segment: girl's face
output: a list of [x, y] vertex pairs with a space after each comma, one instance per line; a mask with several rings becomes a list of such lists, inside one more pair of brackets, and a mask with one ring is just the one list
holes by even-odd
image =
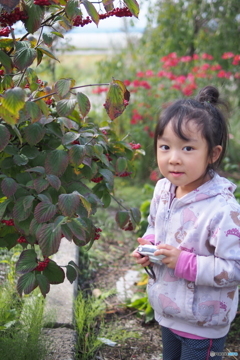
[[157, 145], [157, 160], [159, 169], [162, 175], [168, 179], [172, 183], [177, 186], [176, 195], [177, 197], [181, 197], [195, 189], [211, 179], [207, 171], [208, 164], [216, 161], [221, 153], [222, 147], [219, 145], [214, 148], [212, 157], [210, 158], [208, 154], [208, 148], [206, 140], [202, 136], [202, 135], [194, 121], [188, 122], [187, 126], [183, 126], [183, 132], [188, 140], [184, 140], [177, 136], [173, 129], [171, 121], [170, 121], [165, 128], [163, 135], [158, 138]]

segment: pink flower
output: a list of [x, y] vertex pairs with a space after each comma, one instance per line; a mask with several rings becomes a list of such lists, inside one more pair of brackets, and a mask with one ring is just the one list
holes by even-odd
[[234, 65], [238, 65], [240, 61], [240, 55], [235, 55], [232, 63]]
[[231, 52], [226, 52], [222, 55], [222, 59], [228, 59], [234, 57], [234, 54]]
[[202, 54], [202, 59], [209, 60], [213, 60], [214, 59], [212, 55], [205, 53]]
[[217, 65], [212, 65], [210, 69], [210, 70], [215, 71], [220, 70], [222, 68], [220, 64], [215, 64]]
[[188, 62], [192, 61], [192, 57], [190, 56], [184, 56], [180, 58], [180, 61], [183, 62]]
[[143, 72], [137, 72], [136, 76], [139, 77], [144, 77], [145, 75], [145, 73]]
[[194, 59], [192, 60], [198, 60], [199, 59], [199, 55], [195, 54], [194, 54], [192, 58]]
[[217, 75], [217, 77], [222, 78], [228, 78], [228, 80], [231, 76], [231, 73], [224, 70], [220, 70]]
[[108, 90], [108, 87], [102, 87], [101, 86], [97, 87], [97, 88], [92, 90], [93, 93], [95, 94], [99, 94], [105, 92], [109, 91]]

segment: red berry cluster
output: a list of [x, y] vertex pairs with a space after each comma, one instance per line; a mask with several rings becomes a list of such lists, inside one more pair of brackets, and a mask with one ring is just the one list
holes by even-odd
[[18, 238], [17, 241], [19, 243], [28, 243], [25, 237], [23, 236], [22, 236]]
[[99, 177], [92, 178], [91, 181], [97, 183], [101, 182], [103, 180], [103, 176], [99, 176]]
[[124, 171], [122, 172], [116, 173], [116, 176], [121, 177], [126, 177], [131, 175], [132, 173], [133, 172]]
[[17, 21], [22, 20], [22, 21], [27, 19], [28, 17], [26, 14], [17, 7], [13, 11], [9, 13], [5, 12], [2, 13], [0, 17], [0, 23], [1, 27], [4, 27], [11, 26], [17, 22]]
[[141, 147], [141, 145], [139, 143], [137, 144], [130, 142], [129, 144], [133, 150], [140, 149]]
[[113, 160], [112, 159], [109, 154], [105, 154], [109, 162]]
[[50, 260], [51, 259], [48, 258], [44, 259], [44, 261], [40, 261], [38, 262], [38, 266], [33, 270], [38, 271], [42, 271], [47, 267]]
[[125, 17], [131, 17], [133, 16], [129, 9], [126, 7], [122, 8], [116, 8], [104, 14], [101, 14], [99, 15], [100, 19], [104, 19], [110, 17], [110, 16]]
[[80, 144], [79, 140], [73, 140], [75, 141], [71, 142], [72, 145], [76, 144], [79, 145]]
[[98, 240], [100, 238], [100, 234], [98, 233], [102, 232], [102, 229], [100, 228], [95, 228], [95, 235], [94, 240]]
[[47, 105], [51, 105], [53, 101], [53, 99], [47, 99], [49, 100], [45, 100], [45, 102]]
[[1, 220], [1, 223], [3, 223], [7, 225], [8, 226], [14, 226], [14, 222], [13, 219], [9, 219], [11, 220]]
[[92, 22], [92, 21], [88, 15], [84, 20], [82, 17], [83, 16], [78, 15], [74, 18], [73, 23], [73, 25], [76, 26], [80, 26], [82, 27]]
[[51, 5], [51, 2], [48, 0], [34, 0], [34, 4], [36, 5], [43, 6], [47, 6]]
[[11, 29], [9, 27], [5, 27], [1, 29], [0, 32], [0, 36], [4, 36], [8, 37], [11, 32]]
[[133, 231], [133, 225], [131, 221], [130, 219], [126, 227], [125, 226], [123, 230], [126, 231]]

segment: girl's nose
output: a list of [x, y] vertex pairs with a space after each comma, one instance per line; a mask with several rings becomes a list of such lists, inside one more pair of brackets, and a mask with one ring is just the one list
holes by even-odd
[[171, 151], [169, 159], [169, 163], [172, 164], [179, 164], [181, 161], [179, 154], [179, 152], [177, 151]]

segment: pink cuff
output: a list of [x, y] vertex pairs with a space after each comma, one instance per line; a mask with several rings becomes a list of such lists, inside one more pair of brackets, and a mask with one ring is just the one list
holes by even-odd
[[149, 241], [153, 244], [155, 244], [155, 235], [153, 234], [149, 234], [145, 236], [142, 238]]
[[174, 274], [176, 277], [185, 279], [189, 281], [195, 282], [196, 278], [197, 270], [197, 262], [196, 255], [192, 253], [185, 251], [181, 251], [180, 255], [179, 255]]

